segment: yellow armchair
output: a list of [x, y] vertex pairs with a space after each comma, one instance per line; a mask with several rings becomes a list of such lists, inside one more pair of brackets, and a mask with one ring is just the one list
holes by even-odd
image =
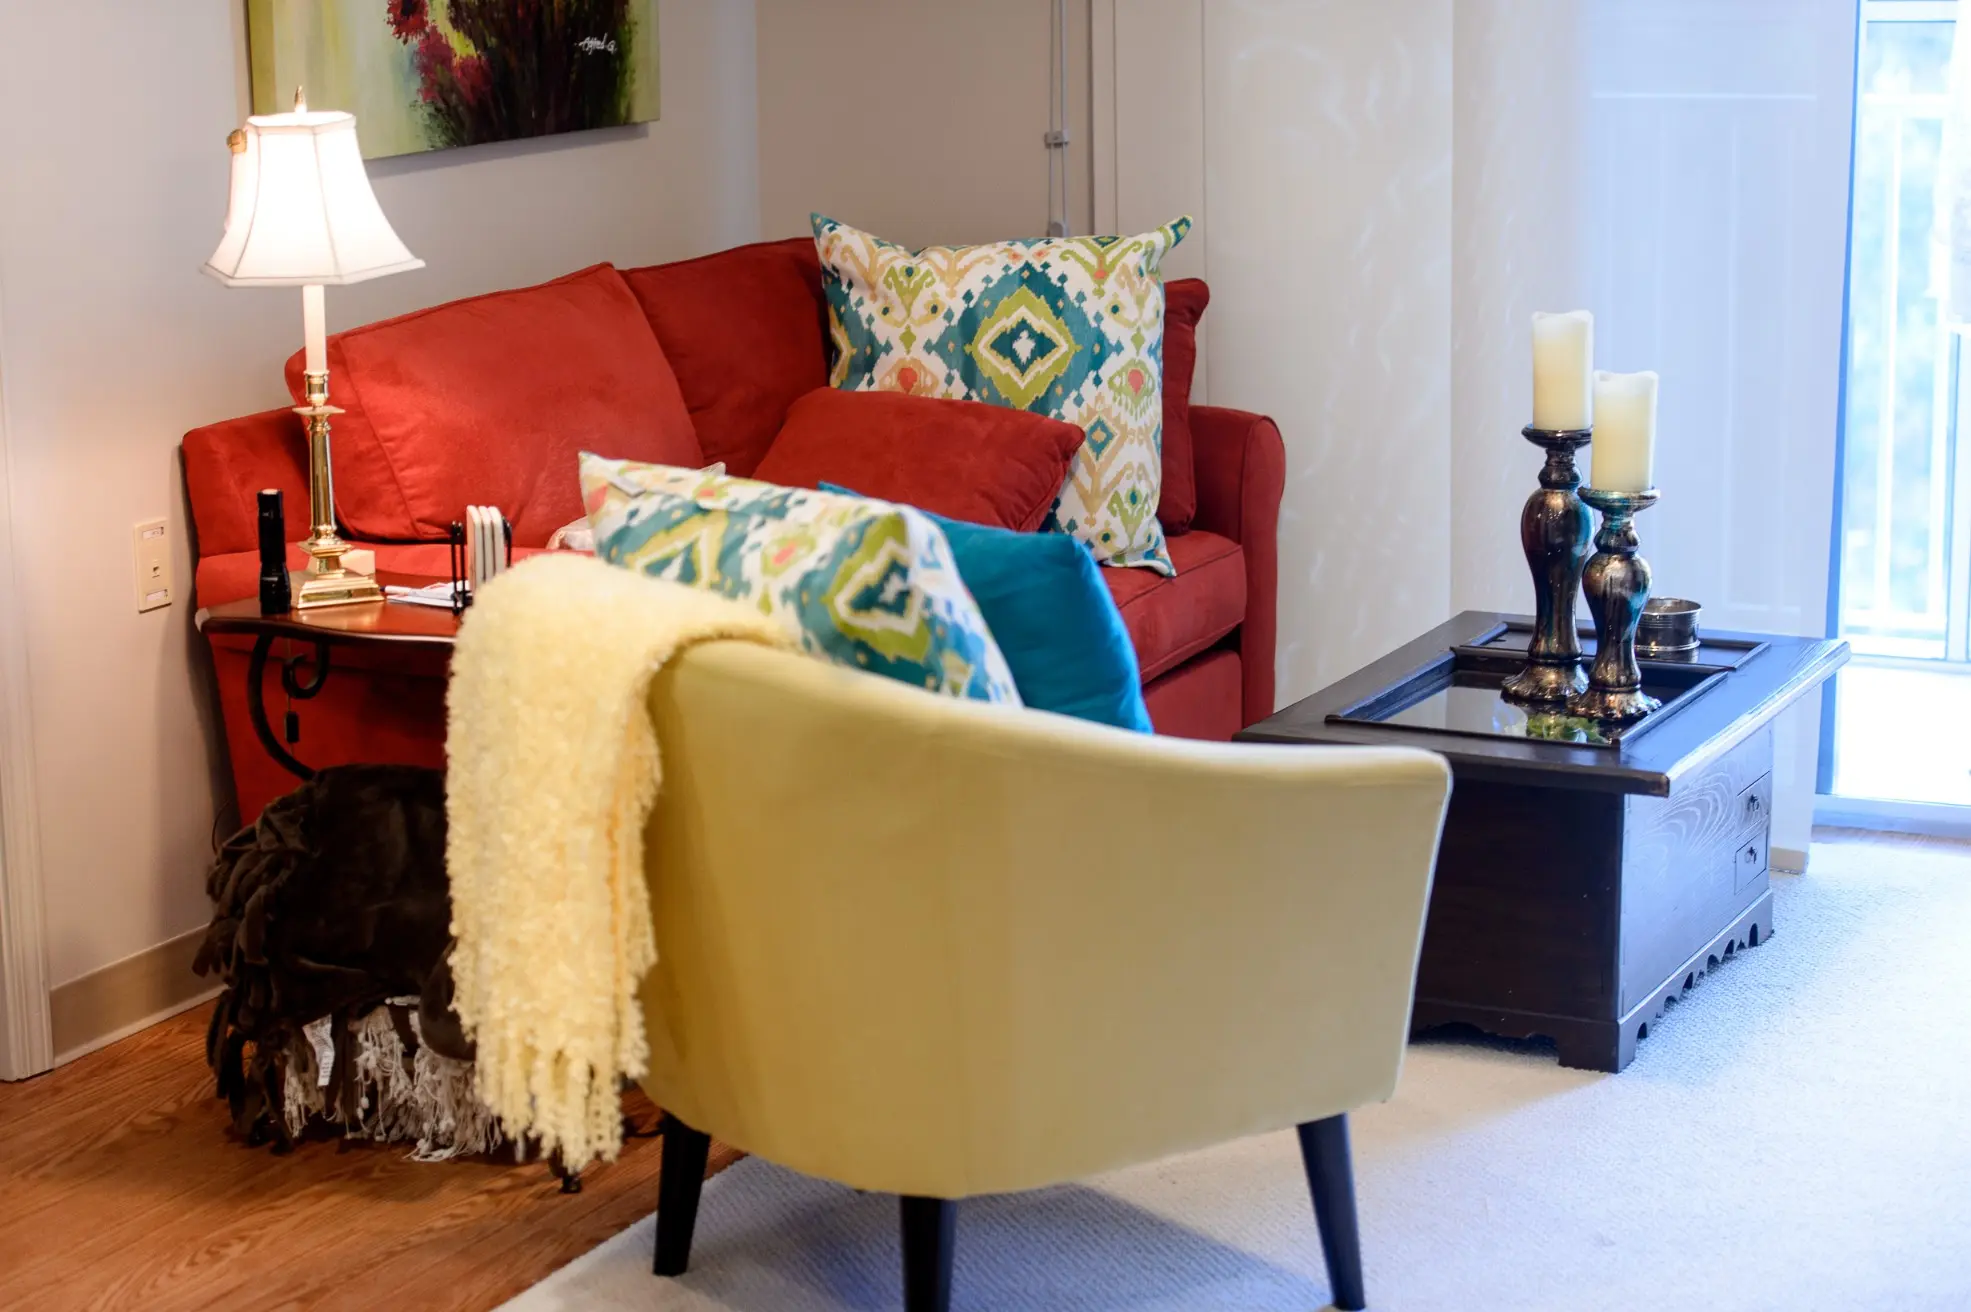
[[1363, 1305], [1344, 1113], [1392, 1094], [1404, 1051], [1422, 925], [1450, 778], [1442, 759], [1419, 751], [1221, 745], [1135, 735], [1043, 713], [968, 704], [749, 644], [722, 641], [691, 649], [655, 679], [650, 700], [667, 777], [648, 830], [647, 867], [659, 958], [642, 991], [652, 1057], [645, 1087], [667, 1115], [655, 1269], [679, 1275], [687, 1263], [708, 1136], [807, 1174], [903, 1196], [906, 1307], [947, 1309], [956, 1200], [1035, 1188], [1247, 1135], [1298, 1125], [1337, 1306]]

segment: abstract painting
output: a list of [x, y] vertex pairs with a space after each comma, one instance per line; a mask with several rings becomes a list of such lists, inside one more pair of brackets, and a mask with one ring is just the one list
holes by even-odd
[[356, 113], [363, 154], [372, 158], [644, 122], [658, 118], [657, 0], [246, 0], [254, 113], [271, 114], [290, 109], [296, 87], [304, 88], [310, 108]]

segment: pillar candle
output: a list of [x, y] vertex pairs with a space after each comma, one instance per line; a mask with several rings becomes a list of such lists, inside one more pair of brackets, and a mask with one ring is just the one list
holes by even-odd
[[1636, 492], [1652, 488], [1659, 378], [1655, 372], [1623, 374], [1599, 371], [1594, 376], [1594, 413], [1596, 419], [1589, 486], [1605, 491]]
[[325, 320], [324, 288], [317, 284], [303, 285], [305, 372], [315, 374], [326, 373]]
[[1593, 357], [1593, 318], [1590, 312], [1583, 310], [1564, 313], [1534, 313], [1532, 320], [1533, 362], [1533, 427], [1548, 430], [1581, 430], [1593, 426], [1591, 378]]

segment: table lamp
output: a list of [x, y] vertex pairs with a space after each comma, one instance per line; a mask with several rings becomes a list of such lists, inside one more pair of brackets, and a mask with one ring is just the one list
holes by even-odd
[[249, 117], [228, 139], [232, 154], [230, 197], [224, 235], [204, 269], [230, 286], [300, 286], [303, 302], [306, 404], [295, 409], [306, 421], [309, 445], [311, 534], [303, 545], [310, 561], [292, 580], [293, 606], [300, 609], [383, 599], [375, 579], [345, 569], [342, 558], [351, 548], [337, 533], [328, 419], [341, 411], [329, 405], [325, 336], [324, 286], [351, 283], [422, 267], [392, 230], [371, 189], [359, 151], [355, 116], [345, 112], [310, 112], [299, 90], [292, 113]]

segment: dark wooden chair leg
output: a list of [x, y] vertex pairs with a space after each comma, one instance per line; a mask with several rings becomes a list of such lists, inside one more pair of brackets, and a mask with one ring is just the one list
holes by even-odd
[[666, 1112], [661, 1123], [662, 1147], [654, 1261], [654, 1273], [660, 1276], [680, 1276], [687, 1270], [698, 1208], [708, 1158], [709, 1138]]
[[1300, 1146], [1331, 1285], [1334, 1307], [1342, 1312], [1360, 1312], [1366, 1305], [1346, 1115], [1340, 1115], [1298, 1126]]
[[909, 1196], [900, 1197], [905, 1312], [950, 1312], [955, 1233], [956, 1203], [949, 1200]]

